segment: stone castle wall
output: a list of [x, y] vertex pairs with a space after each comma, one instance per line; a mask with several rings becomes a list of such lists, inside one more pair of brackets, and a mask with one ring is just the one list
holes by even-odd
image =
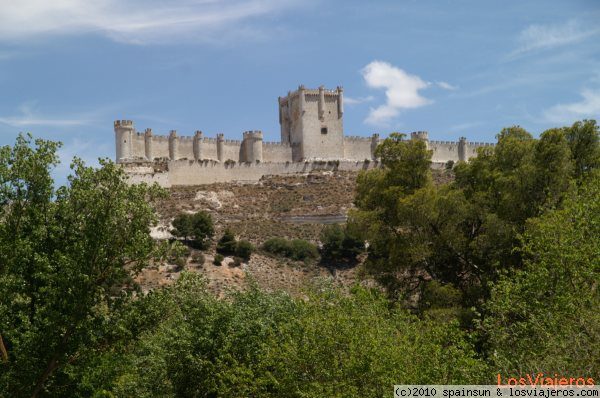
[[432, 150], [432, 162], [445, 163], [449, 161], [457, 162], [463, 160], [467, 160], [477, 156], [477, 149], [481, 147], [490, 147], [494, 145], [490, 143], [475, 143], [465, 142], [465, 159], [461, 159], [459, 152], [460, 141], [457, 142], [453, 141], [428, 141], [428, 149]]
[[176, 160], [167, 162], [166, 171], [156, 171], [154, 164], [149, 162], [144, 164], [136, 163], [124, 164], [130, 183], [157, 183], [163, 187], [208, 184], [218, 182], [241, 181], [258, 181], [262, 177], [268, 175], [281, 175], [301, 173], [307, 173], [313, 171], [331, 171], [335, 170], [346, 171], [355, 171], [371, 169], [379, 165], [378, 161], [325, 161], [277, 163], [273, 162], [259, 163], [224, 163], [213, 161]]
[[264, 142], [262, 147], [263, 153], [263, 162], [281, 162], [283, 163], [291, 161], [292, 157], [292, 148], [290, 144], [286, 144], [278, 142]]
[[348, 136], [344, 137], [343, 146], [344, 153], [343, 158], [346, 159], [357, 159], [355, 160], [364, 159], [374, 159], [374, 139], [376, 140], [375, 147], [379, 142], [378, 135], [376, 138], [370, 137], [364, 137]]

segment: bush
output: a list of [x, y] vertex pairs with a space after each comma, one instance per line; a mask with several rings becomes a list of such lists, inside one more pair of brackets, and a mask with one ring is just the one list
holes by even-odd
[[283, 238], [275, 237], [276, 238], [271, 238], [264, 242], [262, 246], [263, 250], [264, 250], [272, 254], [282, 255], [287, 257], [291, 251], [291, 246], [289, 241]]
[[250, 257], [252, 253], [255, 249], [253, 245], [249, 242], [245, 240], [243, 240], [238, 242], [236, 246], [235, 255], [245, 261], [249, 261]]
[[200, 265], [203, 265], [205, 261], [205, 257], [203, 253], [199, 252], [197, 253], [195, 253], [192, 257], [192, 261]]
[[168, 262], [176, 266], [175, 271], [179, 271], [183, 269], [187, 262], [187, 259], [190, 254], [190, 249], [182, 244], [180, 241], [175, 241], [169, 246], [168, 251], [167, 262]]
[[218, 253], [225, 255], [232, 255], [236, 253], [237, 243], [234, 234], [228, 229], [226, 229], [222, 238], [218, 241], [216, 249]]
[[452, 160], [450, 160], [446, 162], [445, 167], [446, 170], [452, 170], [454, 167], [455, 162]]
[[305, 240], [297, 239], [291, 240], [291, 258], [294, 260], [306, 261], [305, 260], [317, 258], [319, 255], [317, 246]]
[[208, 242], [214, 234], [214, 228], [212, 218], [209, 213], [200, 210], [199, 212], [192, 214], [183, 213], [176, 216], [172, 223], [174, 228], [171, 232], [175, 236], [184, 238], [187, 244], [191, 240], [194, 245], [195, 246], [201, 249], [206, 249], [208, 245]]
[[287, 294], [262, 292], [256, 287], [228, 295], [226, 300], [219, 300], [209, 293], [199, 274], [183, 274], [175, 285], [145, 299], [172, 315], [161, 319], [156, 331], [142, 334], [134, 343], [132, 364], [120, 374], [115, 388], [116, 396], [196, 396], [202, 390], [206, 396], [233, 397], [341, 397], [366, 397], [388, 397], [393, 383], [414, 384], [476, 384], [490, 379], [491, 371], [476, 354], [470, 338], [453, 323], [438, 324], [412, 316], [399, 306], [391, 305], [382, 294], [362, 288], [342, 292], [324, 286], [315, 291], [307, 291], [308, 299], [294, 298]]
[[336, 224], [325, 227], [321, 234], [321, 238], [322, 248], [321, 253], [323, 260], [333, 262], [343, 262], [354, 261], [358, 255], [364, 250], [364, 242], [357, 236], [349, 231], [347, 227], [342, 227], [337, 224]]
[[318, 257], [318, 250], [315, 245], [305, 240], [297, 239], [291, 241], [281, 238], [272, 238], [263, 243], [263, 249], [268, 252], [277, 255], [279, 255], [299, 261], [304, 261], [309, 259]]
[[224, 256], [220, 254], [216, 254], [213, 261], [213, 264], [218, 266], [222, 265], [222, 261], [224, 260]]

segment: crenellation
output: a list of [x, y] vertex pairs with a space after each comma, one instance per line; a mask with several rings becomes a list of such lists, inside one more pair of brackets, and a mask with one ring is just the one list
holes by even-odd
[[[297, 90], [278, 98], [279, 118], [281, 129], [281, 140], [277, 142], [264, 142], [262, 130], [248, 130], [243, 132], [241, 140], [225, 138], [224, 133], [218, 133], [213, 137], [206, 137], [199, 129], [190, 136], [179, 136], [174, 129], [166, 135], [154, 135], [149, 127], [142, 132], [135, 131], [134, 121], [128, 120], [114, 120], [114, 127], [116, 142], [116, 162], [125, 164], [133, 181], [156, 181], [165, 186], [233, 180], [255, 180], [266, 174], [284, 174], [314, 170], [321, 167], [357, 170], [380, 166], [375, 156], [378, 145], [383, 141], [377, 133], [367, 136], [343, 136], [343, 88], [327, 89], [323, 86], [309, 90], [303, 85], [299, 85]], [[467, 161], [478, 154], [477, 147], [493, 147], [492, 143], [468, 142], [464, 136], [455, 141], [430, 140], [427, 131], [416, 131], [406, 135], [404, 139], [422, 140], [432, 152], [432, 163], [439, 166], [449, 161]], [[148, 169], [155, 170], [158, 164], [161, 172], [150, 175], [142, 171]]]

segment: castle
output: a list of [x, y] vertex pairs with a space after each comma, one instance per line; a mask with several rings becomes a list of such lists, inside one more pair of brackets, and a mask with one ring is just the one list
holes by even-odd
[[[192, 185], [239, 180], [256, 181], [265, 175], [289, 174], [317, 170], [358, 170], [377, 167], [378, 163], [374, 152], [381, 139], [377, 133], [367, 137], [343, 136], [343, 116], [344, 112], [343, 89], [327, 90], [322, 86], [317, 89], [310, 89], [300, 86], [297, 90], [279, 98], [279, 121], [281, 128], [281, 142], [265, 142], [261, 131], [244, 131], [242, 141], [225, 139], [223, 134], [217, 134], [216, 138], [205, 137], [201, 131], [196, 131], [193, 136], [179, 137], [176, 131], [171, 131], [168, 136], [154, 135], [150, 128], [141, 133], [136, 131], [133, 122], [129, 120], [118, 120], [114, 122], [116, 145], [116, 162], [122, 164], [132, 182], [158, 182], [161, 186]], [[443, 141], [429, 141], [427, 132], [413, 132], [410, 138], [423, 140], [433, 152], [432, 159], [434, 166], [440, 166], [451, 160], [455, 162], [464, 161], [477, 155], [477, 147], [493, 145], [486, 143], [469, 143], [463, 136], [457, 142]]]

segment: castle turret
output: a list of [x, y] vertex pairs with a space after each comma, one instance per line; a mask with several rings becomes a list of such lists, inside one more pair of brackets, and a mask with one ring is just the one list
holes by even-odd
[[428, 133], [425, 131], [420, 131], [416, 132], [412, 132], [411, 135], [411, 139], [420, 140], [425, 142], [427, 150], [428, 148], [429, 150], [429, 144]]
[[170, 160], [176, 160], [178, 157], [178, 150], [179, 140], [177, 136], [177, 132], [175, 130], [171, 130], [169, 134], [169, 156]]
[[222, 162], [224, 161], [224, 134], [222, 133], [218, 133], [217, 136], [217, 156], [219, 161]]
[[467, 150], [467, 142], [466, 137], [460, 137], [458, 145], [458, 155], [459, 161], [467, 161], [467, 154], [466, 156]]
[[306, 90], [304, 85], [300, 85], [298, 89], [299, 103], [299, 108], [300, 116], [305, 112], [306, 104], [305, 106], [306, 101], [305, 94]]
[[118, 163], [132, 158], [132, 141], [134, 129], [134, 123], [130, 120], [115, 120], [114, 123], [115, 138], [116, 150], [116, 162]]
[[324, 86], [321, 85], [318, 89], [318, 96], [319, 94], [318, 101], [318, 117], [320, 120], [324, 120], [325, 110], [325, 99]]
[[337, 87], [338, 103], [338, 118], [342, 118], [344, 112], [343, 103], [343, 88], [340, 86]]
[[200, 131], [196, 131], [194, 135], [193, 142], [193, 149], [194, 159], [197, 161], [202, 159], [202, 136], [204, 134]]
[[152, 143], [153, 135], [152, 130], [148, 127], [144, 132], [145, 155], [145, 156], [148, 161], [153, 161], [153, 145], [152, 147], [153, 141]]
[[254, 163], [263, 161], [263, 135], [261, 131], [248, 131], [243, 133], [244, 140], [243, 143], [245, 151], [245, 161]]
[[377, 147], [379, 144], [379, 134], [375, 133], [374, 133], [371, 138], [371, 157], [374, 161], [376, 158], [375, 151]]

